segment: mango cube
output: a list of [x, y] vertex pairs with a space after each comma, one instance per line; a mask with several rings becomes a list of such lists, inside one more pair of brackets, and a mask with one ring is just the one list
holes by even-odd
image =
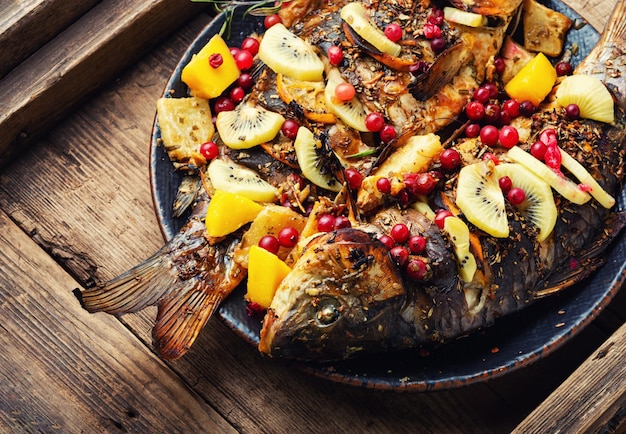
[[[182, 81], [189, 87], [193, 96], [208, 99], [214, 98], [218, 96], [239, 77], [240, 73], [234, 58], [225, 42], [220, 35], [215, 35], [209, 41], [191, 60], [183, 69], [181, 77]], [[222, 63], [216, 67], [211, 66], [209, 60], [211, 56], [218, 54], [222, 57]]]
[[256, 245], [252, 245], [249, 251], [247, 292], [246, 299], [250, 302], [254, 302], [265, 308], [269, 307], [276, 291], [281, 282], [291, 270], [279, 257]]
[[539, 53], [522, 68], [505, 86], [505, 90], [510, 97], [519, 101], [529, 100], [537, 107], [551, 91], [556, 81], [557, 77], [556, 70], [543, 53]]
[[220, 190], [216, 190], [208, 206], [205, 222], [208, 236], [213, 237], [219, 237], [227, 235], [235, 231], [255, 218], [263, 208], [263, 206], [243, 196], [236, 194], [227, 192]]

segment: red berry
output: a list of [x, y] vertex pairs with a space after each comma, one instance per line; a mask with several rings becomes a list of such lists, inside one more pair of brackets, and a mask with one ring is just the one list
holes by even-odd
[[252, 54], [248, 51], [244, 50], [239, 50], [234, 57], [236, 63], [239, 70], [243, 71], [247, 70], [251, 68], [253, 64], [253, 58]]
[[498, 181], [500, 188], [504, 194], [506, 194], [511, 190], [512, 186], [512, 181], [510, 177], [506, 176], [503, 176], [498, 179]]
[[248, 51], [253, 57], [257, 54], [259, 49], [260, 43], [256, 38], [250, 37], [246, 37], [243, 41], [241, 45], [241, 50], [243, 50]]
[[280, 23], [282, 23], [282, 20], [278, 14], [273, 14], [266, 16], [264, 19], [264, 26], [267, 30], [268, 29], [274, 25]]
[[505, 112], [513, 119], [519, 116], [520, 114], [519, 107], [520, 105], [518, 101], [514, 99], [507, 99], [502, 105], [502, 111]]
[[428, 39], [440, 38], [441, 36], [441, 28], [438, 26], [432, 23], [428, 22], [426, 22], [423, 28], [424, 36]]
[[391, 125], [388, 124], [384, 125], [380, 132], [380, 136], [381, 140], [385, 143], [388, 143], [392, 141], [396, 137], [396, 133], [394, 127]]
[[281, 131], [285, 136], [286, 137], [292, 140], [296, 138], [300, 125], [295, 121], [291, 119], [286, 119], [283, 123], [281, 127]]
[[250, 90], [254, 84], [254, 79], [252, 75], [248, 73], [242, 73], [237, 80], [238, 85], [245, 90]]
[[443, 169], [448, 170], [454, 170], [460, 165], [461, 159], [459, 152], [455, 149], [451, 148], [448, 148], [441, 153], [440, 158], [440, 162]]
[[424, 195], [428, 195], [436, 188], [438, 179], [431, 173], [420, 173], [418, 174], [412, 174], [405, 176], [404, 182], [406, 189], [411, 196]]
[[363, 175], [357, 170], [353, 168], [347, 168], [344, 173], [345, 173], [345, 177], [349, 187], [353, 190], [358, 190], [360, 187], [363, 180]]
[[420, 76], [428, 71], [429, 65], [427, 62], [420, 60], [415, 63], [410, 65], [409, 67], [409, 71], [412, 75], [416, 76]]
[[452, 217], [454, 215], [448, 210], [445, 209], [441, 209], [437, 211], [434, 221], [440, 229], [443, 229], [445, 219], [449, 217]]
[[384, 116], [378, 112], [371, 112], [366, 116], [365, 121], [365, 125], [368, 130], [372, 132], [380, 132], [385, 124]]
[[344, 228], [349, 228], [351, 227], [351, 223], [347, 216], [338, 216], [335, 218], [334, 229], [336, 230]]
[[409, 257], [409, 252], [405, 247], [401, 246], [396, 246], [390, 249], [390, 254], [393, 260], [399, 268], [403, 268], [407, 265]]
[[487, 160], [491, 160], [495, 165], [499, 164], [499, 160], [497, 156], [490, 152], [485, 152], [483, 155], [482, 159], [485, 161]]
[[519, 134], [516, 128], [510, 125], [506, 125], [501, 128], [499, 135], [499, 140], [501, 145], [506, 148], [509, 149], [518, 144], [519, 140]]
[[536, 108], [532, 102], [527, 100], [520, 102], [519, 110], [521, 115], [527, 117], [529, 117], [535, 112]]
[[244, 99], [245, 95], [245, 92], [243, 88], [239, 86], [237, 86], [231, 89], [230, 96], [231, 100], [236, 104], [240, 102]]
[[384, 194], [386, 194], [390, 193], [391, 189], [391, 183], [389, 179], [385, 177], [381, 177], [383, 178], [379, 178], [376, 182], [376, 186], [378, 190], [379, 191]]
[[401, 244], [405, 242], [409, 239], [410, 235], [410, 231], [407, 225], [403, 223], [397, 223], [391, 228], [390, 235], [396, 242], [396, 243]]
[[427, 273], [427, 267], [426, 263], [422, 260], [418, 258], [411, 258], [408, 262], [406, 269], [407, 276], [413, 280], [423, 280]]
[[485, 88], [489, 91], [491, 99], [492, 98], [497, 98], [498, 96], [498, 89], [496, 85], [496, 84], [489, 82], [487, 83], [486, 83], [482, 86]]
[[219, 147], [218, 146], [215, 142], [210, 141], [203, 143], [200, 147], [200, 152], [204, 157], [207, 160], [211, 160], [218, 156], [219, 151]]
[[570, 62], [560, 61], [555, 66], [557, 76], [562, 76], [571, 75], [573, 71], [573, 68]]
[[566, 117], [570, 120], [575, 120], [579, 118], [580, 116], [580, 110], [578, 105], [576, 104], [568, 104], [565, 109]]
[[293, 247], [297, 244], [299, 237], [299, 233], [297, 229], [291, 226], [287, 226], [279, 231], [278, 236], [278, 241], [281, 246], [286, 247]]
[[235, 109], [235, 105], [233, 101], [228, 97], [222, 96], [223, 97], [219, 97], [215, 100], [214, 107], [214, 111], [216, 114], [225, 111], [231, 111]]
[[219, 53], [214, 53], [209, 56], [209, 65], [213, 68], [215, 69], [222, 65], [223, 61], [223, 56]]
[[334, 229], [335, 223], [335, 218], [333, 215], [327, 214], [323, 214], [318, 218], [317, 227], [318, 231], [321, 232], [330, 232]]
[[471, 101], [465, 105], [465, 111], [468, 118], [473, 121], [480, 121], [484, 117], [485, 113], [485, 107], [483, 103], [479, 101]]
[[497, 57], [494, 59], [494, 63], [495, 69], [498, 74], [502, 74], [504, 71], [506, 67], [506, 65], [504, 59], [501, 57]]
[[547, 148], [546, 144], [540, 141], [535, 141], [531, 146], [530, 151], [532, 155], [536, 158], [543, 161]]
[[422, 253], [425, 250], [426, 246], [426, 240], [423, 236], [419, 235], [414, 235], [409, 238], [408, 242], [408, 246], [411, 253], [416, 254]]
[[539, 140], [548, 146], [556, 146], [557, 144], [557, 135], [555, 130], [551, 128], [547, 128], [540, 133], [540, 137]]
[[356, 92], [354, 86], [350, 83], [346, 82], [342, 82], [336, 86], [335, 91], [335, 97], [341, 101], [349, 101], [355, 96]]
[[494, 124], [498, 122], [500, 115], [501, 110], [499, 105], [494, 103], [489, 103], [484, 106], [484, 113], [483, 122], [490, 124]]
[[391, 249], [395, 246], [395, 242], [392, 237], [391, 237], [388, 235], [382, 235], [379, 237], [379, 241], [385, 245], [386, 248], [390, 250]]
[[240, 50], [239, 48], [235, 47], [229, 47], [229, 50], [232, 56], [234, 57]]
[[484, 104], [488, 102], [491, 96], [489, 90], [485, 87], [481, 86], [475, 90], [473, 96], [473, 100], [478, 101]]
[[480, 138], [483, 143], [488, 146], [495, 146], [499, 139], [499, 131], [495, 126], [491, 125], [487, 125], [481, 128], [480, 134]]
[[332, 65], [337, 66], [342, 62], [344, 58], [344, 54], [342, 50], [339, 46], [333, 45], [332, 45], [328, 48], [327, 53], [329, 61]]
[[444, 13], [442, 9], [436, 8], [432, 8], [427, 17], [427, 21], [438, 26], [442, 25], [444, 21]]
[[481, 127], [478, 123], [471, 123], [467, 125], [465, 129], [465, 133], [468, 138], [474, 138], [479, 136]]
[[439, 54], [440, 53], [445, 49], [446, 45], [446, 41], [443, 37], [439, 37], [430, 40], [430, 45], [435, 54]]
[[556, 144], [552, 145], [548, 145], [546, 148], [546, 151], [544, 155], [544, 161], [546, 165], [554, 170], [560, 170], [561, 162], [562, 158], [560, 150]]
[[502, 110], [501, 109], [499, 117], [496, 123], [499, 126], [509, 125], [511, 123], [511, 119], [510, 115], [506, 112]]
[[525, 193], [523, 189], [516, 187], [514, 187], [510, 189], [510, 190], [507, 194], [507, 198], [511, 204], [515, 205], [519, 205], [524, 202], [524, 201], [526, 197]]
[[265, 235], [258, 241], [258, 246], [270, 252], [271, 253], [276, 254], [280, 248], [280, 244], [278, 239], [274, 236], [270, 235]]
[[392, 41], [395, 42], [399, 41], [402, 38], [403, 32], [402, 28], [397, 24], [395, 23], [389, 23], [384, 29], [384, 33], [387, 38]]
[[245, 307], [247, 315], [250, 317], [258, 317], [262, 318], [262, 317], [265, 313], [266, 309], [256, 302], [248, 302]]

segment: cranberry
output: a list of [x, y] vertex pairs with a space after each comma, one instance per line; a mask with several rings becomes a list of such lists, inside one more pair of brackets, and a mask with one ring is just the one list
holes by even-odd
[[473, 96], [472, 98], [476, 101], [478, 101], [484, 104], [490, 100], [491, 96], [491, 95], [489, 91], [486, 87], [481, 86], [474, 91]]
[[401, 246], [396, 246], [390, 249], [390, 254], [393, 260], [399, 268], [403, 268], [407, 265], [409, 257], [409, 252], [405, 247]]
[[498, 56], [494, 59], [494, 63], [495, 69], [498, 74], [502, 74], [505, 70], [506, 66], [506, 64], [503, 58]]
[[267, 16], [264, 19], [264, 26], [267, 30], [268, 29], [277, 24], [282, 23], [282, 20], [278, 14], [272, 14]]
[[410, 231], [407, 225], [403, 223], [396, 223], [391, 229], [390, 234], [392, 238], [397, 242], [395, 243], [401, 244], [405, 242], [409, 239], [410, 235]]
[[513, 119], [519, 116], [520, 114], [520, 105], [518, 101], [514, 99], [507, 99], [502, 105], [502, 111], [508, 113], [511, 118]]
[[485, 107], [483, 103], [479, 101], [471, 101], [465, 105], [465, 111], [468, 118], [473, 121], [480, 121], [484, 117], [485, 113]]
[[379, 241], [386, 246], [388, 250], [392, 249], [395, 245], [395, 242], [391, 236], [387, 235], [382, 235], [379, 237]]
[[223, 61], [223, 56], [219, 53], [214, 53], [209, 56], [209, 65], [213, 68], [215, 69], [222, 65]]
[[427, 21], [438, 26], [442, 25], [444, 21], [444, 13], [442, 9], [436, 8], [432, 8], [427, 17]]
[[418, 258], [412, 258], [408, 263], [406, 267], [406, 272], [409, 278], [413, 280], [423, 280], [427, 273], [427, 267], [426, 263], [422, 260]]
[[427, 62], [421, 60], [409, 66], [409, 72], [411, 72], [411, 74], [415, 76], [419, 76], [427, 72], [429, 66]]
[[334, 229], [336, 230], [344, 228], [349, 228], [352, 226], [350, 220], [345, 216], [338, 216], [335, 218]]
[[260, 43], [256, 38], [250, 37], [246, 37], [243, 41], [241, 45], [241, 50], [243, 50], [248, 51], [253, 57], [257, 54], [259, 49]]
[[216, 114], [225, 111], [231, 111], [235, 109], [235, 105], [233, 101], [228, 97], [222, 96], [223, 97], [219, 97], [215, 100], [214, 107], [214, 111]]
[[495, 126], [491, 125], [487, 125], [482, 127], [480, 133], [480, 138], [483, 143], [488, 146], [495, 146], [499, 139], [499, 131]]
[[211, 160], [218, 156], [219, 151], [219, 147], [216, 143], [212, 141], [210, 141], [203, 143], [200, 147], [200, 152], [206, 160]]
[[530, 152], [534, 157], [540, 160], [543, 160], [546, 152], [547, 148], [546, 144], [540, 141], [536, 141], [531, 145]]
[[561, 162], [562, 158], [560, 150], [556, 144], [552, 145], [548, 145], [546, 148], [546, 151], [544, 155], [544, 160], [546, 165], [554, 170], [560, 170]]
[[270, 235], [265, 235], [258, 241], [258, 246], [270, 252], [271, 253], [276, 254], [280, 248], [280, 244], [278, 239], [274, 236]]
[[446, 40], [442, 37], [438, 37], [430, 40], [430, 44], [431, 48], [435, 54], [438, 54], [445, 50], [446, 44]]
[[236, 54], [241, 50], [239, 48], [235, 47], [230, 47], [229, 50], [231, 54], [233, 57], [237, 55]]
[[449, 217], [452, 217], [453, 215], [449, 210], [445, 209], [441, 209], [437, 211], [434, 221], [440, 229], [443, 229], [445, 219]]
[[492, 161], [494, 165], [496, 165], [500, 162], [497, 156], [490, 152], [485, 152], [483, 155], [482, 159], [485, 161], [490, 160]]
[[357, 170], [353, 168], [347, 168], [345, 171], [345, 177], [349, 187], [353, 190], [359, 189], [363, 180], [363, 175]]
[[515, 205], [519, 205], [523, 203], [526, 198], [526, 194], [525, 194], [524, 190], [518, 187], [514, 187], [509, 190], [507, 194], [507, 198], [511, 204]]
[[342, 62], [344, 58], [344, 54], [342, 50], [339, 46], [333, 45], [332, 45], [328, 48], [327, 53], [329, 61], [332, 65], [337, 66]]
[[490, 124], [494, 124], [498, 122], [501, 110], [499, 105], [494, 103], [489, 103], [484, 106], [484, 114], [483, 121]]
[[413, 196], [422, 195], [427, 195], [431, 193], [436, 188], [438, 179], [431, 173], [420, 173], [418, 174], [413, 174], [405, 176], [404, 182], [407, 190], [409, 194]]
[[318, 218], [317, 227], [318, 231], [321, 232], [331, 232], [334, 228], [335, 222], [335, 218], [333, 215], [327, 214], [323, 214]]
[[409, 238], [408, 242], [408, 246], [411, 253], [416, 254], [422, 253], [425, 250], [426, 246], [426, 240], [423, 236], [419, 235], [414, 235]]
[[551, 128], [547, 128], [540, 133], [540, 138], [539, 140], [548, 146], [557, 145], [557, 137], [556, 132], [555, 130]]
[[249, 317], [261, 317], [263, 316], [266, 309], [256, 302], [250, 302], [245, 305], [246, 312]]
[[376, 180], [376, 187], [381, 193], [386, 194], [390, 193], [391, 189], [391, 183], [389, 179], [385, 177], [383, 177]]
[[512, 186], [512, 181], [510, 177], [508, 176], [503, 176], [498, 179], [499, 186], [503, 193], [506, 194], [511, 190]]
[[557, 76], [562, 76], [571, 75], [573, 71], [573, 68], [570, 62], [560, 61], [555, 66]]
[[579, 118], [580, 116], [580, 110], [578, 105], [576, 104], [570, 104], [565, 107], [565, 109], [566, 117], [570, 120], [575, 120]]
[[349, 101], [355, 96], [356, 92], [354, 86], [350, 83], [346, 82], [342, 82], [336, 86], [335, 91], [335, 96], [338, 100], [343, 101]]
[[384, 116], [378, 112], [371, 112], [366, 116], [365, 121], [365, 125], [368, 130], [372, 132], [380, 132], [385, 124]]
[[286, 119], [283, 123], [281, 127], [281, 131], [285, 136], [286, 137], [292, 140], [296, 138], [300, 125], [295, 121], [291, 119]]
[[245, 90], [247, 90], [251, 89], [254, 84], [254, 79], [252, 75], [248, 73], [242, 73], [237, 80], [237, 84], [242, 88]]
[[428, 22], [426, 22], [423, 28], [424, 36], [428, 39], [440, 38], [442, 33], [441, 32], [441, 28], [438, 26], [432, 23]]
[[297, 244], [299, 237], [299, 233], [297, 229], [291, 226], [287, 226], [280, 230], [277, 237], [278, 241], [281, 246], [290, 248], [295, 246]]
[[506, 112], [502, 110], [501, 109], [498, 119], [496, 123], [499, 126], [509, 125], [511, 122], [511, 116]]
[[237, 86], [231, 89], [230, 96], [231, 100], [236, 104], [240, 102], [244, 99], [245, 95], [245, 92], [243, 88], [239, 86]]
[[443, 169], [448, 170], [454, 170], [460, 165], [461, 159], [459, 152], [455, 149], [451, 148], [448, 148], [441, 153], [440, 158], [440, 162]]
[[521, 115], [527, 117], [529, 117], [535, 112], [536, 108], [532, 102], [527, 100], [520, 102], [519, 109]]
[[518, 144], [519, 140], [519, 134], [516, 128], [510, 125], [506, 125], [501, 128], [499, 135], [499, 140], [501, 145], [506, 148], [509, 149]]
[[402, 38], [403, 32], [402, 28], [397, 24], [395, 23], [389, 23], [384, 29], [384, 33], [387, 38], [392, 41], [395, 42], [399, 41]]
[[388, 124], [384, 125], [380, 132], [380, 136], [381, 140], [385, 143], [388, 143], [392, 141], [396, 137], [396, 133], [394, 127], [391, 125]]
[[234, 57], [237, 66], [240, 71], [244, 71], [250, 69], [253, 64], [253, 58], [252, 54], [248, 51], [244, 50], [239, 50]]
[[479, 124], [477, 123], [471, 123], [466, 126], [465, 131], [465, 135], [469, 138], [474, 138], [479, 136], [481, 128]]

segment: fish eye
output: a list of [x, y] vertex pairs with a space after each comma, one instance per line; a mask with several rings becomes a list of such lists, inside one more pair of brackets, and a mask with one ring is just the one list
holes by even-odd
[[317, 322], [321, 325], [326, 326], [334, 323], [339, 319], [340, 311], [340, 305], [339, 301], [334, 298], [326, 297], [319, 300], [316, 304], [316, 315], [315, 315]]

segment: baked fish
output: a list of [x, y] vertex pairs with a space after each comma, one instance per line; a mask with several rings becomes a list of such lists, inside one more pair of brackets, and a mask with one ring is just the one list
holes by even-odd
[[[599, 43], [571, 75], [550, 81], [547, 91], [526, 115], [504, 120], [494, 143], [488, 135], [462, 134], [458, 128], [442, 143], [439, 135], [452, 124], [473, 125], [469, 105], [478, 89], [497, 91], [485, 100], [496, 98], [501, 74], [496, 62], [509, 28], [520, 12], [520, 1], [474, 2], [469, 11], [463, 3], [464, 25], [455, 22], [426, 0], [388, 3], [292, 1], [282, 12], [285, 25], [271, 26], [262, 37], [258, 53], [260, 70], [253, 88], [235, 109], [217, 115], [216, 147], [211, 152], [178, 160], [181, 166], [202, 176], [193, 178], [195, 210], [180, 233], [148, 260], [113, 280], [77, 294], [89, 312], [127, 313], [159, 305], [153, 334], [155, 350], [164, 358], [177, 359], [188, 350], [217, 307], [253, 270], [253, 250], [274, 250], [283, 270], [267, 303], [258, 349], [266, 355], [307, 360], [334, 360], [449, 341], [495, 323], [496, 319], [579, 282], [603, 264], [603, 252], [626, 224], [626, 215], [613, 209], [621, 189], [626, 148], [626, 26], [624, 2], [618, 2]], [[280, 49], [298, 50], [308, 67], [276, 64]], [[241, 134], [245, 124], [272, 134], [250, 141], [251, 133]], [[528, 86], [514, 86], [519, 73], [504, 87], [508, 93], [525, 95]], [[578, 89], [597, 88], [602, 110]], [[249, 212], [255, 216], [224, 230], [238, 215]], [[261, 240], [263, 233], [278, 235], [278, 246]], [[290, 230], [280, 236], [277, 221]], [[539, 54], [528, 63], [542, 65]], [[354, 93], [345, 98], [338, 86]]]

